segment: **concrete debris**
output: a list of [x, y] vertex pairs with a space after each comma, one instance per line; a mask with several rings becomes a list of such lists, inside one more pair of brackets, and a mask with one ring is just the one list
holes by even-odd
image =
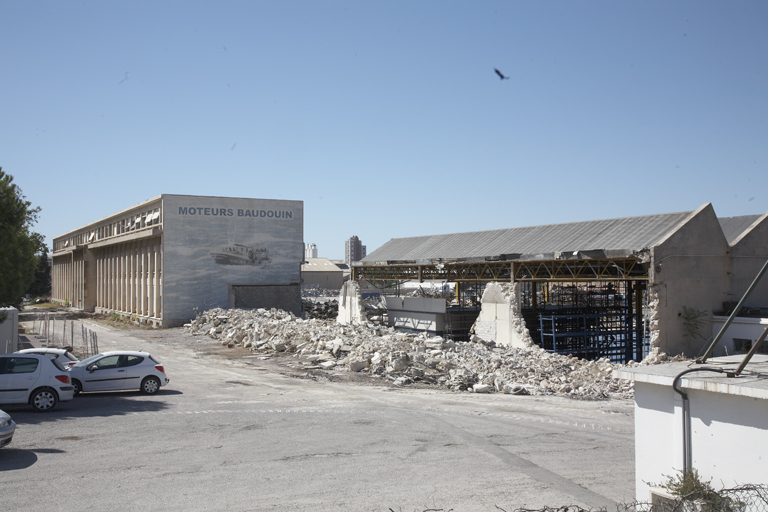
[[308, 297], [303, 297], [302, 300], [304, 307], [305, 315], [309, 318], [314, 319], [335, 320], [338, 315], [338, 300], [320, 300]]
[[[633, 393], [632, 383], [611, 377], [614, 369], [639, 364], [617, 365], [604, 358], [594, 362], [547, 352], [539, 347], [499, 347], [492, 343], [454, 342], [438, 336], [403, 332], [373, 324], [347, 325], [320, 319], [301, 319], [287, 312], [275, 309], [239, 310], [214, 309], [202, 313], [184, 327], [194, 335], [205, 335], [218, 340], [224, 344], [245, 347], [261, 355], [286, 354], [305, 360], [307, 365], [340, 371], [362, 372], [388, 379], [397, 386], [419, 383], [440, 385], [452, 390], [479, 393], [499, 392], [518, 395], [560, 395], [588, 399], [631, 398]], [[666, 354], [654, 353], [644, 364], [666, 361]]]
[[302, 286], [301, 294], [302, 298], [313, 297], [328, 297], [337, 298], [339, 294], [338, 290], [336, 290], [321, 288], [317, 285], [311, 286]]

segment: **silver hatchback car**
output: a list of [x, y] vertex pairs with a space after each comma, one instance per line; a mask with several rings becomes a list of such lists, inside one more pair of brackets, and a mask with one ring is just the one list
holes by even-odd
[[169, 383], [170, 379], [166, 376], [164, 366], [147, 352], [127, 351], [113, 351], [98, 354], [81, 361], [70, 367], [69, 371], [76, 394], [81, 392], [138, 389], [145, 394], [154, 394], [163, 386]]
[[0, 403], [6, 404], [19, 403], [31, 405], [38, 412], [45, 412], [54, 409], [58, 402], [66, 402], [73, 399], [75, 390], [68, 371], [56, 360], [44, 355], [32, 354], [17, 354], [0, 354]]

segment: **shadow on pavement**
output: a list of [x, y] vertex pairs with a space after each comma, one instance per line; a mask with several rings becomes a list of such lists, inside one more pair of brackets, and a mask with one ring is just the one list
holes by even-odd
[[38, 457], [32, 450], [28, 450], [11, 448], [6, 447], [0, 450], [0, 472], [24, 469], [34, 465], [37, 461]]
[[69, 402], [59, 403], [53, 411], [41, 413], [34, 412], [29, 406], [23, 404], [3, 405], [3, 410], [10, 414], [17, 424], [39, 424], [54, 421], [75, 418], [121, 416], [131, 414], [149, 412], [158, 412], [168, 409], [169, 405], [165, 403], [164, 397], [184, 394], [180, 391], [174, 390], [161, 390], [157, 394], [149, 396], [144, 395], [137, 391], [86, 393], [79, 395]]

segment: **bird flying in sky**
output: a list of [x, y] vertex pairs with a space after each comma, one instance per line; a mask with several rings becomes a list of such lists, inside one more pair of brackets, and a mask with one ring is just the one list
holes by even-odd
[[509, 77], [504, 75], [503, 73], [498, 70], [499, 69], [494, 68], [495, 73], [499, 76], [501, 80], [505, 80], [510, 78]]

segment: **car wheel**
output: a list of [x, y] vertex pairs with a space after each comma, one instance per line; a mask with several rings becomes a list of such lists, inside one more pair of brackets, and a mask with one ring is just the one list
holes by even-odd
[[160, 388], [160, 381], [155, 377], [146, 377], [141, 384], [141, 392], [145, 394], [153, 394], [157, 392]]
[[34, 392], [30, 399], [30, 403], [36, 412], [46, 412], [54, 409], [58, 401], [56, 393], [49, 389], [41, 389]]
[[82, 385], [79, 380], [75, 379], [72, 379], [72, 383], [74, 388], [74, 395], [79, 395], [82, 391]]

